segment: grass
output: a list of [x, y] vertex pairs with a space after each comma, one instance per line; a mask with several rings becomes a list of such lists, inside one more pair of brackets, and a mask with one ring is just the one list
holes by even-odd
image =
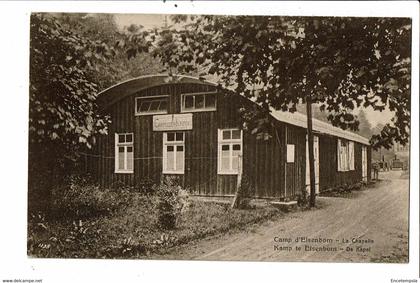
[[352, 185], [344, 185], [331, 188], [327, 190], [321, 191], [320, 196], [327, 197], [348, 198], [355, 198], [359, 196], [361, 192], [370, 189], [376, 188], [376, 184], [380, 182], [381, 182], [385, 181], [380, 179], [371, 182], [367, 184], [361, 183], [356, 183]]
[[354, 192], [358, 192], [365, 189], [368, 186], [357, 183], [359, 184], [350, 185], [346, 185], [335, 187], [331, 189], [327, 190], [321, 192], [320, 195], [324, 197], [330, 197], [349, 198], [353, 198], [358, 194]]
[[[119, 207], [113, 211], [104, 210], [100, 213], [95, 213], [90, 217], [85, 215], [82, 217], [73, 211], [68, 213], [61, 211], [60, 217], [47, 217], [41, 213], [31, 214], [28, 224], [28, 255], [33, 257], [72, 258], [142, 258], [146, 257], [153, 258], [154, 253], [163, 254], [170, 248], [212, 235], [222, 234], [232, 229], [239, 228], [271, 218], [280, 213], [276, 208], [269, 206], [243, 210], [230, 208], [229, 204], [224, 204], [194, 200], [190, 200], [187, 207], [178, 217], [175, 229], [169, 230], [164, 230], [157, 225], [157, 213], [155, 209], [156, 196], [145, 196], [139, 193], [132, 192], [125, 195], [128, 201], [119, 203]], [[73, 204], [70, 209], [75, 209]]]

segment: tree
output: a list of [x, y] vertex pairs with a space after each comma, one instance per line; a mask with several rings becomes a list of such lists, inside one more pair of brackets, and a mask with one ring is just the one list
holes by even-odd
[[108, 118], [98, 113], [96, 102], [98, 88], [94, 78], [97, 65], [112, 57], [116, 53], [106, 43], [85, 38], [63, 28], [55, 18], [41, 14], [33, 14], [31, 18], [30, 43], [29, 136], [29, 193], [39, 180], [47, 194], [55, 180], [58, 171], [63, 165], [67, 159], [75, 159], [78, 151], [85, 148], [89, 148], [94, 144], [96, 135], [107, 133]]
[[144, 52], [134, 58], [128, 59], [125, 53], [121, 51], [119, 43], [133, 35], [143, 35], [144, 31], [143, 26], [131, 24], [130, 26], [120, 29], [117, 25], [113, 14], [66, 13], [47, 14], [47, 16], [52, 17], [61, 25], [63, 29], [70, 31], [80, 37], [94, 41], [99, 41], [111, 46], [115, 47], [116, 54], [110, 58], [105, 62], [97, 62], [93, 78], [97, 85], [98, 90], [102, 90], [122, 81], [143, 75], [161, 72], [164, 68], [158, 59]]
[[114, 18], [114, 14], [101, 14], [79, 13], [53, 13], [44, 15], [47, 16], [52, 17], [59, 22], [63, 29], [70, 31], [82, 37], [91, 39], [95, 41], [98, 40], [111, 45], [118, 39], [119, 35], [119, 30]]
[[168, 66], [182, 73], [189, 72], [200, 67], [203, 71], [202, 75], [214, 75], [224, 86], [234, 88], [238, 92], [248, 97], [254, 97], [254, 86], [262, 87], [255, 100], [268, 112], [270, 108], [295, 111], [296, 104], [304, 102], [309, 92], [312, 102], [321, 104], [321, 109], [329, 112], [328, 117], [331, 123], [344, 129], [357, 129], [359, 120], [351, 112], [357, 107], [371, 107], [377, 111], [382, 111], [387, 107], [396, 114], [392, 122], [387, 124], [389, 129], [385, 127], [381, 141], [376, 139], [372, 140], [374, 146], [390, 146], [394, 139], [402, 143], [407, 142], [409, 133], [410, 101], [410, 52], [411, 20], [403, 18], [337, 18], [230, 16], [195, 16], [187, 20], [185, 16], [172, 17], [175, 22], [186, 21], [184, 28], [170, 28], [159, 32], [154, 54]]
[[[308, 102], [321, 104], [321, 109], [329, 112], [328, 118], [331, 123], [344, 129], [356, 130], [360, 121], [352, 113], [356, 107], [371, 107], [377, 111], [382, 111], [387, 107], [396, 114], [391, 122], [386, 124], [379, 135], [374, 136], [371, 140], [373, 147], [390, 147], [394, 140], [404, 144], [408, 141], [410, 121], [410, 50], [411, 23], [410, 19], [394, 18], [348, 18], [229, 16], [176, 16], [171, 19], [178, 24], [184, 22], [183, 28], [169, 28], [157, 33], [157, 42], [153, 51], [166, 65], [182, 73], [190, 72], [199, 66], [204, 71], [202, 75], [214, 75], [224, 87], [233, 88], [236, 92], [253, 99], [267, 115], [273, 109], [295, 112], [297, 103]], [[262, 90], [256, 96], [253, 90], [256, 85]], [[137, 50], [129, 49], [128, 53], [135, 54]], [[312, 122], [309, 116], [308, 123]]]

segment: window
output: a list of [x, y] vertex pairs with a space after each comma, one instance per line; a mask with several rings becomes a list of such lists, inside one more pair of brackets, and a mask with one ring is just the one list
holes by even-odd
[[238, 129], [223, 129], [219, 130], [218, 139], [218, 174], [238, 174], [240, 169], [242, 166], [242, 131]]
[[194, 94], [183, 94], [182, 97], [182, 103], [181, 112], [198, 111], [211, 111], [216, 109], [216, 94], [214, 93], [198, 93]]
[[140, 97], [136, 97], [135, 99], [135, 103], [136, 115], [147, 115], [152, 114], [167, 113], [168, 111], [168, 103], [169, 99], [166, 95], [164, 96], [158, 96]]
[[338, 171], [344, 171], [355, 170], [354, 159], [354, 142], [352, 141], [347, 141], [339, 139], [338, 138], [337, 149], [337, 150]]
[[349, 170], [355, 170], [354, 155], [354, 143], [353, 141], [349, 141], [349, 156], [348, 160], [349, 164]]
[[163, 173], [174, 174], [183, 174], [185, 165], [185, 147], [184, 132], [168, 132], [163, 134]]
[[133, 133], [125, 133], [121, 134], [115, 134], [115, 173], [133, 173], [134, 163], [134, 156], [133, 137]]

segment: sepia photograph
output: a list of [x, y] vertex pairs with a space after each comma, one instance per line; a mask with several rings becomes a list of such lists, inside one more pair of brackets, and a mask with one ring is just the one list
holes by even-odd
[[161, 14], [37, 13], [30, 15], [30, 56], [28, 182], [28, 226], [27, 253], [29, 257], [52, 258], [155, 259], [404, 263], [408, 263], [410, 147], [411, 42], [412, 22], [410, 18], [198, 15]]
[[0, 69], [3, 82], [0, 121], [2, 129], [0, 211], [0, 283], [108, 282], [242, 282], [342, 282], [415, 283], [420, 280], [419, 229], [419, 66], [420, 4], [414, 1], [177, 1], [44, 1], [0, 2], [0, 27], [3, 41], [0, 45]]

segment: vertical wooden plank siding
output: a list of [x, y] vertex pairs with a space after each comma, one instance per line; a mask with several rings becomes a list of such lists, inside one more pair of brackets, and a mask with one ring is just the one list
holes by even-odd
[[[343, 171], [338, 172], [337, 151], [337, 146], [338, 138], [336, 137], [324, 135], [319, 136], [320, 172], [320, 190], [321, 192], [331, 188], [353, 184], [362, 181], [362, 144], [354, 142], [354, 154], [355, 170]], [[369, 153], [368, 155], [368, 173], [370, 168]], [[368, 153], [370, 148], [368, 147]]]
[[[108, 135], [99, 137], [96, 145], [87, 161], [87, 170], [96, 176], [101, 185], [107, 187], [120, 183], [131, 186], [136, 186], [147, 179], [157, 183], [162, 176], [163, 132], [153, 130], [153, 115], [135, 116], [135, 97], [162, 95], [169, 95], [168, 114], [181, 113], [181, 94], [212, 91], [216, 91], [216, 86], [194, 83], [168, 83], [150, 87], [128, 96], [115, 103], [108, 109], [112, 122], [109, 127]], [[254, 188], [254, 196], [260, 198], [295, 199], [305, 187], [306, 145], [306, 129], [275, 121], [275, 127], [270, 128], [272, 138], [267, 140], [259, 139], [247, 131], [243, 131], [243, 175]], [[231, 196], [235, 194], [237, 175], [217, 175], [218, 141], [218, 129], [240, 128], [241, 120], [238, 110], [242, 105], [252, 102], [240, 96], [218, 93], [216, 101], [217, 111], [193, 112], [193, 129], [185, 132], [185, 173], [176, 177], [192, 194], [207, 196]], [[355, 142], [355, 171], [337, 172], [337, 138], [319, 134], [320, 174], [320, 190], [361, 179], [361, 145]], [[115, 133], [134, 133], [134, 174], [115, 173]], [[286, 144], [295, 144], [295, 162], [286, 163]], [[370, 179], [371, 162], [371, 150], [368, 146], [368, 175]]]
[[[285, 162], [286, 170], [285, 174], [286, 178], [286, 194], [283, 198], [291, 199], [301, 194], [301, 192], [304, 188], [305, 184], [305, 178], [304, 171], [306, 164], [306, 129], [300, 128], [290, 125], [286, 125], [287, 131], [286, 139], [286, 143], [295, 145], [295, 157], [294, 162], [288, 164], [286, 159]], [[285, 154], [286, 157], [286, 151]]]

